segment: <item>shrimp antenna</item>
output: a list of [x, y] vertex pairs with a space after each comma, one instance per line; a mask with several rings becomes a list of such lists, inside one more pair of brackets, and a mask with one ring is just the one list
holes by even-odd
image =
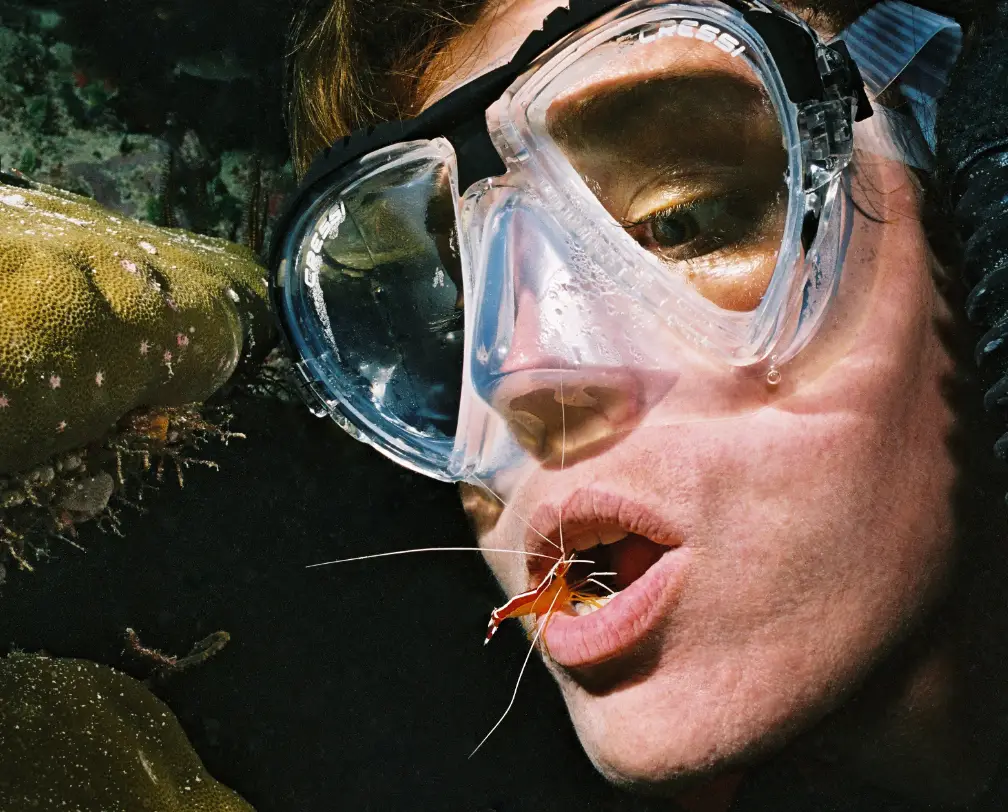
[[501, 724], [511, 710], [515, 702], [522, 677], [528, 665], [529, 661], [543, 630], [551, 617], [555, 605], [560, 595], [559, 590], [548, 608], [544, 622], [538, 625], [518, 676], [511, 699], [506, 709], [497, 722], [469, 755], [470, 760]]
[[544, 534], [538, 530], [524, 517], [510, 505], [487, 484], [472, 475], [467, 475], [466, 481], [489, 492], [506, 509], [510, 508], [516, 517], [532, 531], [551, 545], [560, 549], [561, 553], [563, 552], [563, 547], [550, 539]]
[[[563, 472], [565, 464], [566, 434], [565, 409], [565, 401], [564, 396], [562, 370], [561, 370], [559, 378], [562, 427], [561, 450], [561, 461], [560, 472]], [[562, 505], [558, 509], [559, 533], [561, 557], [565, 557], [565, 549], [563, 537], [562, 516]]]
[[493, 548], [467, 547], [427, 547], [383, 552], [333, 560], [307, 565], [305, 569], [321, 567], [329, 565], [418, 553], [435, 552], [489, 552], [546, 558], [552, 561], [554, 556], [541, 553], [528, 552], [521, 550]]

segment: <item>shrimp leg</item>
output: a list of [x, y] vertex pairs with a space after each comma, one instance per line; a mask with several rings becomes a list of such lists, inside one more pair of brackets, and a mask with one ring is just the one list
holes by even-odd
[[554, 607], [560, 595], [559, 590], [553, 598], [542, 623], [538, 625], [518, 676], [512, 697], [504, 712], [496, 723], [472, 752], [469, 756], [470, 760], [502, 723], [514, 705], [521, 680], [540, 636], [552, 613]]

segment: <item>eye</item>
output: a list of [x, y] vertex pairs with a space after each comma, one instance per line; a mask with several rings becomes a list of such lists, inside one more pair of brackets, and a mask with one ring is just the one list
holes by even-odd
[[723, 194], [698, 198], [659, 209], [636, 221], [622, 224], [627, 232], [642, 247], [668, 263], [687, 262], [726, 251], [744, 251], [766, 239], [768, 229], [777, 221], [775, 214], [780, 207], [780, 201], [773, 196], [765, 197], [756, 190], [744, 192], [726, 190]]
[[724, 225], [723, 220], [727, 206], [724, 200], [719, 198], [708, 198], [677, 205], [662, 210], [641, 221], [626, 225], [628, 233], [646, 249], [661, 252], [682, 248], [699, 239], [708, 244], [700, 254], [714, 249], [713, 243], [720, 243], [723, 239]]
[[724, 210], [723, 200], [715, 199], [698, 201], [684, 207], [669, 209], [661, 212], [650, 219], [652, 235], [658, 247], [676, 247], [689, 242], [702, 233], [710, 233]]

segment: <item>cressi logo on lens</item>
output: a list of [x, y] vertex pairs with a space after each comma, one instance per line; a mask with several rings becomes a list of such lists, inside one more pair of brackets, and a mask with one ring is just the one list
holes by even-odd
[[746, 51], [746, 47], [737, 38], [713, 25], [695, 20], [686, 19], [675, 22], [662, 24], [650, 31], [642, 30], [637, 34], [637, 42], [644, 44], [650, 43], [663, 38], [673, 38], [692, 39], [702, 42], [713, 44], [726, 53], [733, 57], [738, 57]]
[[345, 219], [346, 215], [344, 204], [341, 200], [338, 205], [331, 209], [325, 219], [318, 225], [311, 238], [308, 253], [305, 260], [306, 271], [305, 276], [305, 282], [310, 287], [317, 287], [319, 272], [322, 262], [321, 252], [324, 242], [329, 238], [337, 235], [339, 227]]

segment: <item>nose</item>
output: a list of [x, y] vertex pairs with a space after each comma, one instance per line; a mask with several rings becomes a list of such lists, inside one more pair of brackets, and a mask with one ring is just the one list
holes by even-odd
[[[597, 452], [633, 427], [640, 415], [640, 381], [623, 366], [602, 364], [605, 358], [616, 361], [605, 346], [605, 323], [579, 324], [577, 309], [557, 307], [548, 317], [541, 311], [554, 305], [544, 304], [527, 290], [518, 296], [513, 332], [507, 354], [498, 371], [498, 382], [491, 405], [505, 419], [513, 438], [532, 456], [545, 465], [557, 466]], [[578, 363], [578, 359], [592, 359], [585, 363]]]
[[557, 465], [565, 460], [569, 463], [599, 450], [610, 441], [631, 428], [637, 413], [635, 399], [626, 382], [621, 386], [615, 382], [587, 381], [583, 370], [578, 373], [579, 383], [569, 371], [555, 370], [555, 380], [547, 382], [542, 380], [513, 395], [504, 395], [496, 409], [507, 417], [509, 430], [523, 448], [544, 464]]

